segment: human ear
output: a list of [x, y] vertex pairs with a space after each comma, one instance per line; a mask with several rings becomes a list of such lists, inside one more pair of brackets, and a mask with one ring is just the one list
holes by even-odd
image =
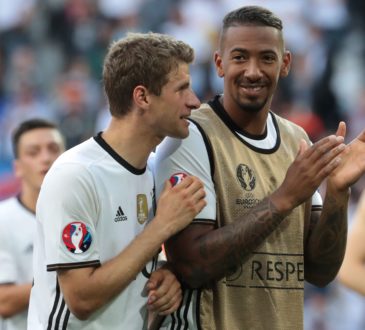
[[218, 51], [216, 51], [214, 55], [214, 60], [217, 73], [220, 78], [224, 77], [224, 72], [222, 64], [222, 58]]
[[133, 100], [136, 105], [140, 108], [144, 108], [147, 106], [148, 106], [149, 101], [148, 98], [148, 91], [146, 87], [142, 85], [139, 85], [135, 87], [133, 91]]
[[281, 65], [280, 72], [280, 77], [287, 77], [289, 73], [291, 65], [291, 54], [289, 51], [285, 50], [283, 56], [283, 61]]

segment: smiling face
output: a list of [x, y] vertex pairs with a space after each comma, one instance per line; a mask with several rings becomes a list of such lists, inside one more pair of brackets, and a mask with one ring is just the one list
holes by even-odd
[[289, 71], [290, 61], [291, 57], [289, 52], [284, 50], [284, 44], [281, 32], [273, 27], [250, 25], [231, 26], [226, 30], [221, 43], [220, 51], [215, 54], [215, 62], [217, 71], [219, 76], [224, 78], [224, 105], [226, 109], [233, 117], [237, 117], [242, 112], [254, 114], [263, 110], [267, 113], [269, 111], [273, 95], [280, 77], [285, 77]]
[[201, 103], [191, 88], [189, 70], [189, 65], [186, 63], [180, 63], [168, 76], [168, 82], [163, 86], [160, 96], [150, 94], [153, 120], [153, 125], [156, 135], [161, 139], [167, 136], [178, 138], [186, 138], [189, 133], [188, 129], [189, 123], [187, 119], [190, 115], [192, 110], [198, 108]]
[[25, 185], [32, 190], [39, 190], [45, 175], [54, 161], [64, 150], [64, 145], [62, 137], [59, 131], [53, 128], [36, 128], [26, 132], [19, 137], [18, 148], [18, 154], [16, 160], [14, 161], [15, 175], [22, 181], [22, 185]]

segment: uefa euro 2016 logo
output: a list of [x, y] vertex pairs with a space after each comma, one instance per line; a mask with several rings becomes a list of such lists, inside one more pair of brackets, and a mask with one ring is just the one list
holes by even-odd
[[89, 229], [84, 223], [80, 222], [70, 222], [64, 229], [62, 235], [62, 240], [66, 247], [69, 251], [76, 254], [80, 254], [88, 250], [90, 246], [92, 241], [92, 237]]
[[243, 164], [239, 164], [236, 169], [236, 172], [237, 178], [242, 188], [247, 191], [252, 191], [255, 187], [256, 183], [256, 179], [253, 170], [248, 167], [247, 165]]

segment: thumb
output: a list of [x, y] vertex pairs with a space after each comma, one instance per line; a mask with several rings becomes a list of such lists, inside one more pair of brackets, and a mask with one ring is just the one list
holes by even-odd
[[299, 149], [297, 155], [298, 156], [302, 155], [309, 147], [307, 142], [303, 139], [300, 140]]
[[157, 289], [157, 288], [162, 280], [162, 276], [161, 272], [157, 271], [153, 271], [149, 279], [146, 284], [146, 288], [150, 291], [151, 290]]
[[357, 139], [363, 142], [365, 142], [365, 130], [364, 130], [358, 135]]
[[164, 186], [164, 190], [167, 191], [171, 190], [171, 189], [173, 186], [170, 180], [168, 178], [165, 182]]

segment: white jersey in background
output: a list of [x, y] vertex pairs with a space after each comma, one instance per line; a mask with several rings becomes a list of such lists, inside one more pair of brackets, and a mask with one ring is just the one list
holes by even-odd
[[[17, 197], [13, 197], [0, 202], [0, 284], [21, 284], [32, 283], [33, 279], [32, 259], [34, 234], [36, 226], [35, 217], [33, 213], [23, 205]], [[22, 330], [26, 329], [27, 319], [27, 310], [26, 310], [4, 320], [0, 320], [0, 330]]]

